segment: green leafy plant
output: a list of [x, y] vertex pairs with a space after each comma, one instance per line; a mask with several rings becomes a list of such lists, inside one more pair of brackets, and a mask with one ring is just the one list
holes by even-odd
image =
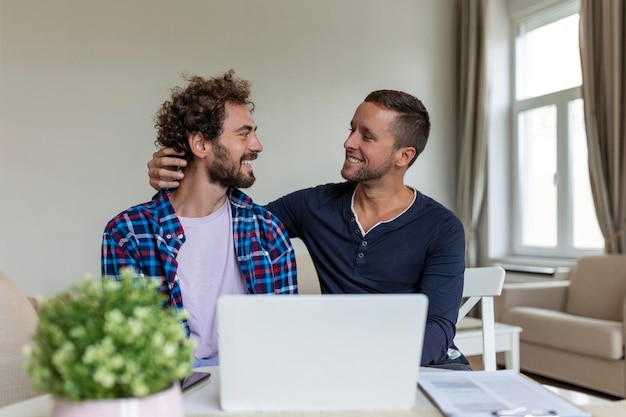
[[184, 314], [171, 308], [163, 308], [164, 296], [158, 289], [159, 282], [144, 278], [136, 278], [132, 270], [124, 269], [118, 282], [109, 278], [98, 282], [88, 278], [52, 299], [40, 299], [39, 322], [33, 339], [34, 344], [25, 348], [27, 372], [31, 375], [34, 387], [55, 397], [73, 400], [142, 397], [170, 387], [174, 381], [182, 379], [191, 373], [193, 344], [187, 337], [181, 324]]

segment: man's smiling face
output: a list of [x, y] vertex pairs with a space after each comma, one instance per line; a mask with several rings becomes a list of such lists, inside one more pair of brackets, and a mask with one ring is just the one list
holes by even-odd
[[263, 148], [256, 134], [256, 126], [251, 116], [248, 106], [227, 103], [225, 107], [226, 113], [221, 134], [212, 144], [214, 158], [209, 168], [208, 174], [211, 181], [219, 183], [224, 186], [230, 186], [238, 188], [246, 188], [251, 186], [255, 180], [253, 171], [252, 162], [256, 158]]
[[348, 181], [359, 182], [379, 179], [389, 172], [393, 164], [393, 153], [395, 149], [395, 139], [392, 133], [392, 127], [398, 113], [392, 110], [386, 109], [370, 102], [363, 102], [357, 109], [351, 122], [349, 135], [344, 144], [346, 152], [346, 158], [341, 173], [342, 177]]

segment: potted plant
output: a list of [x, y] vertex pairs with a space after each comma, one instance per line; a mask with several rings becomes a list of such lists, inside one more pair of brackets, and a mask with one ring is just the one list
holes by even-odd
[[[164, 416], [183, 416], [181, 391], [177, 382], [191, 373], [193, 343], [189, 341], [181, 324], [185, 314], [170, 308], [163, 308], [164, 296], [158, 289], [160, 282], [146, 278], [136, 278], [132, 270], [124, 269], [119, 281], [108, 279], [95, 281], [89, 278], [51, 299], [39, 298], [39, 320], [32, 344], [24, 349], [27, 357], [26, 370], [31, 375], [35, 389], [52, 394], [54, 399], [53, 416], [103, 415], [114, 416], [141, 408], [139, 415]], [[160, 396], [168, 396], [165, 401]]]

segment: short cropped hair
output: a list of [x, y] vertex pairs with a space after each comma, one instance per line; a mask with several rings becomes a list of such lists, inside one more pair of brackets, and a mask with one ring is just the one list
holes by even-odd
[[416, 149], [416, 154], [409, 164], [409, 168], [425, 148], [430, 131], [430, 121], [428, 111], [421, 101], [416, 97], [404, 92], [393, 90], [378, 90], [372, 92], [365, 98], [365, 102], [371, 102], [387, 109], [395, 111], [399, 113], [392, 127], [392, 133], [395, 139], [395, 148], [412, 147]]
[[203, 135], [206, 140], [216, 140], [222, 132], [222, 127], [226, 114], [226, 103], [249, 106], [250, 111], [254, 111], [254, 104], [250, 99], [250, 92], [251, 82], [235, 76], [233, 69], [221, 75], [207, 79], [199, 76], [183, 76], [189, 83], [185, 88], [177, 87], [172, 89], [171, 100], [164, 102], [155, 116], [155, 128], [157, 128], [157, 137], [155, 144], [161, 147], [171, 147], [180, 152], [184, 152], [184, 158], [189, 162], [193, 157], [188, 140], [190, 134], [199, 133]]

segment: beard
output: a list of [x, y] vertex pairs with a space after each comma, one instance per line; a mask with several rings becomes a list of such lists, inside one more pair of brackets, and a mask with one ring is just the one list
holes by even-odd
[[246, 188], [252, 186], [255, 181], [255, 177], [253, 173], [246, 174], [240, 171], [241, 162], [245, 159], [248, 160], [256, 159], [256, 155], [249, 154], [244, 156], [237, 162], [231, 159], [227, 149], [217, 141], [213, 145], [214, 160], [208, 171], [209, 179], [225, 187]]
[[354, 182], [358, 183], [368, 181], [376, 180], [381, 178], [391, 169], [392, 165], [391, 157], [380, 167], [375, 169], [369, 168], [360, 168], [355, 171], [351, 173], [349, 169], [344, 166], [341, 171], [341, 176], [346, 180], [350, 182]]

